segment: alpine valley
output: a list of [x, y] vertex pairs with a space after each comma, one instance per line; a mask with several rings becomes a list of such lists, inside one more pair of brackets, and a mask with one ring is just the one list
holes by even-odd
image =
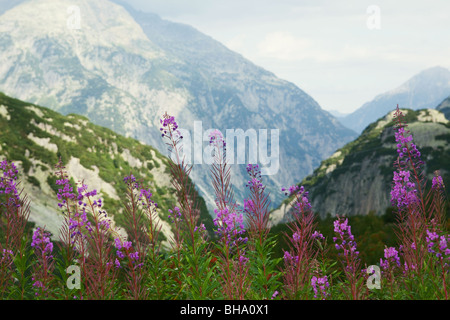
[[[63, 114], [80, 114], [96, 124], [110, 129], [119, 134], [136, 139], [168, 155], [159, 131], [159, 119], [166, 111], [175, 117], [181, 127], [193, 133], [194, 121], [201, 122], [203, 130], [218, 129], [225, 133], [227, 129], [279, 130], [279, 169], [276, 174], [265, 176], [273, 205], [279, 205], [283, 198], [280, 189], [302, 179], [338, 148], [356, 137], [355, 132], [343, 126], [311, 97], [295, 85], [257, 66], [210, 37], [187, 25], [165, 21], [157, 15], [135, 11], [131, 7], [107, 0], [30, 0], [11, 3], [1, 2], [0, 31], [0, 91], [15, 98], [44, 106]], [[195, 164], [191, 174], [192, 178], [212, 213], [214, 201], [208, 165]], [[232, 180], [237, 200], [242, 203], [245, 192], [245, 165], [233, 165]], [[193, 150], [191, 155], [200, 154], [204, 150]], [[207, 136], [202, 143], [207, 146]]]

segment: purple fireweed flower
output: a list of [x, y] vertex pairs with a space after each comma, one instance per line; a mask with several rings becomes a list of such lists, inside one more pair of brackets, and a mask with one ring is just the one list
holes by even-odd
[[276, 298], [278, 296], [279, 292], [277, 291], [275, 291], [272, 296], [271, 298], [272, 300]]
[[122, 241], [118, 238], [117, 237], [114, 241], [114, 242], [116, 249], [120, 250], [122, 247]]
[[292, 256], [290, 252], [286, 251], [285, 250], [283, 258], [286, 265], [294, 265], [298, 263], [299, 261], [299, 257], [297, 256]]
[[[405, 158], [406, 158], [408, 150], [408, 148], [410, 153], [412, 157], [413, 158], [420, 159], [421, 154], [418, 150], [416, 145], [412, 142], [413, 138], [412, 135], [406, 135], [409, 133], [405, 132], [405, 127], [399, 127], [395, 133], [395, 139], [397, 143], [398, 141], [397, 148], [397, 152], [399, 156], [400, 159]], [[409, 159], [404, 160], [407, 162]]]
[[56, 181], [56, 185], [64, 186], [61, 188], [63, 189], [58, 189], [57, 197], [61, 202], [57, 205], [61, 208], [65, 205], [66, 205], [68, 200], [73, 200], [77, 197], [76, 196], [73, 192], [73, 188], [69, 180], [64, 176], [60, 176], [60, 172], [56, 173], [59, 175], [61, 179], [57, 179]]
[[295, 195], [296, 199], [294, 205], [293, 203], [294, 210], [295, 208], [297, 212], [305, 212], [311, 209], [312, 207], [310, 203], [308, 198], [309, 192], [305, 190], [304, 186], [293, 185], [287, 189], [285, 188], [280, 189], [288, 196], [291, 196]]
[[294, 186], [290, 186], [287, 190], [285, 187], [281, 188], [281, 191], [285, 192], [285, 193], [286, 196], [290, 196], [297, 192], [298, 190], [301, 194], [302, 193], [304, 192], [304, 188], [303, 186], [299, 187], [298, 185], [292, 185]]
[[440, 235], [434, 231], [426, 230], [427, 235], [426, 239], [428, 251], [436, 256], [440, 260], [445, 260], [447, 264], [450, 259], [450, 250], [448, 246], [448, 242], [450, 241], [450, 235]]
[[206, 231], [206, 228], [204, 224], [202, 222], [199, 226], [195, 226], [194, 231], [194, 232], [198, 232], [197, 231], [201, 233], [201, 232]]
[[223, 148], [226, 147], [226, 143], [223, 136], [222, 132], [220, 130], [214, 129], [216, 130], [211, 131], [209, 135], [210, 140], [209, 143], [219, 148]]
[[395, 266], [399, 267], [401, 266], [400, 259], [398, 253], [398, 252], [395, 248], [395, 247], [384, 248], [384, 256], [385, 260], [381, 259], [380, 260], [380, 265], [384, 270], [388, 270], [390, 266], [396, 267]]
[[260, 180], [256, 178], [252, 178], [247, 182], [246, 187], [250, 188], [251, 189], [259, 190], [259, 189], [263, 190], [265, 187]]
[[53, 244], [50, 239], [50, 233], [45, 231], [44, 229], [38, 228], [37, 228], [34, 233], [33, 233], [31, 246], [35, 249], [35, 252], [43, 257], [48, 258], [53, 258], [52, 254], [53, 248]]
[[132, 246], [132, 245], [131, 241], [125, 241], [123, 244], [123, 248], [127, 249], [125, 250], [130, 250]]
[[11, 263], [12, 263], [14, 255], [13, 251], [8, 249], [3, 249], [2, 251], [2, 255], [0, 261], [0, 266], [3, 265], [8, 265]]
[[230, 241], [239, 242], [246, 242], [247, 239], [240, 236], [245, 233], [245, 229], [243, 221], [243, 216], [241, 213], [231, 212], [226, 208], [222, 210], [215, 209], [216, 217], [213, 221], [215, 226], [217, 227], [216, 234], [220, 235], [223, 241], [226, 241], [228, 244]]
[[261, 171], [258, 164], [248, 164], [246, 168], [247, 173], [252, 177], [254, 177], [260, 179], [261, 177]]
[[179, 207], [174, 207], [174, 210], [168, 209], [168, 210], [170, 214], [168, 217], [170, 222], [174, 223], [177, 222], [182, 221], [182, 214]]
[[14, 163], [10, 163], [6, 160], [0, 162], [0, 170], [3, 171], [0, 175], [0, 197], [2, 194], [6, 195], [7, 203], [0, 202], [0, 206], [5, 206], [20, 207], [21, 203], [19, 193], [17, 189], [18, 172], [17, 168]]
[[294, 232], [292, 236], [293, 241], [295, 242], [299, 242], [301, 239], [301, 234], [298, 232]]
[[415, 183], [410, 182], [410, 171], [404, 171], [400, 170], [399, 172], [394, 172], [394, 176], [393, 180], [394, 184], [391, 191], [391, 204], [400, 208], [408, 207], [407, 206], [418, 201], [417, 194], [417, 190], [415, 187]]
[[252, 214], [254, 210], [254, 204], [252, 200], [250, 199], [244, 199], [244, 212], [246, 212], [250, 214]]
[[132, 248], [132, 242], [130, 241], [123, 241], [119, 238], [115, 238], [117, 239], [114, 239], [114, 245], [117, 250], [116, 253], [118, 260], [116, 257], [115, 264], [118, 269], [120, 266], [120, 260], [125, 259], [123, 258], [128, 257], [132, 263], [138, 262], [140, 258], [139, 256], [139, 252], [137, 251], [133, 251]]
[[167, 115], [167, 111], [160, 120], [160, 122], [162, 126], [160, 129], [162, 137], [169, 137], [169, 133], [171, 132], [175, 135], [181, 139], [183, 138], [178, 130], [178, 125], [175, 120], [174, 116]]
[[123, 254], [122, 249], [124, 249], [126, 250], [122, 241], [120, 238], [115, 238], [114, 241], [114, 245], [117, 250], [116, 253], [119, 259], [124, 259], [125, 257], [124, 252]]
[[425, 163], [421, 159], [421, 154], [414, 143], [412, 142], [413, 138], [409, 131], [405, 131], [406, 124], [402, 123], [403, 115], [397, 107], [396, 117], [398, 118], [396, 127], [395, 138], [397, 145], [398, 161], [396, 162], [397, 172], [394, 172], [393, 185], [391, 191], [391, 204], [401, 210], [412, 207], [411, 205], [419, 203], [423, 196], [418, 194], [418, 190], [416, 189], [421, 187], [410, 181], [413, 176], [416, 182], [420, 180], [416, 173], [421, 171], [420, 167]]
[[314, 239], [326, 240], [325, 239], [325, 237], [320, 232], [316, 231], [310, 236]]
[[329, 284], [327, 276], [326, 275], [322, 277], [318, 277], [314, 276], [311, 279], [311, 285], [313, 289], [314, 293], [314, 298], [318, 299], [319, 291], [323, 300], [325, 300], [327, 296], [330, 296], [327, 292], [327, 288], [329, 288]]
[[[348, 257], [357, 260], [359, 253], [357, 250], [355, 239], [351, 232], [351, 227], [348, 223], [348, 219], [343, 220], [340, 218], [334, 221], [334, 231], [336, 235], [333, 239], [333, 241], [337, 250], [342, 250], [344, 257]], [[347, 271], [355, 271], [351, 270], [352, 266], [349, 265], [345, 266]]]
[[256, 234], [267, 236], [266, 230], [268, 230], [270, 212], [268, 208], [270, 204], [270, 201], [268, 195], [265, 191], [265, 186], [261, 177], [261, 171], [258, 164], [248, 164], [246, 168], [248, 174], [250, 178], [247, 182], [246, 187], [249, 188], [250, 194], [248, 199], [244, 199], [244, 206], [243, 211], [246, 216], [247, 220], [249, 232], [252, 236]]
[[123, 181], [127, 183], [135, 183], [136, 181], [136, 179], [132, 174], [129, 176], [124, 177]]
[[258, 164], [248, 164], [246, 168], [247, 172], [250, 176], [250, 180], [246, 183], [246, 187], [250, 189], [250, 190], [257, 191], [261, 190], [262, 192], [265, 188], [265, 187], [262, 182], [261, 175], [261, 171]]
[[432, 189], [435, 190], [443, 189], [444, 187], [444, 183], [442, 177], [440, 175], [436, 175], [438, 176], [433, 177], [432, 182]]
[[79, 236], [83, 238], [87, 237], [83, 230], [86, 230], [91, 236], [93, 231], [92, 224], [88, 219], [86, 209], [83, 205], [81, 212], [73, 214], [75, 215], [68, 220], [69, 231], [71, 231], [71, 237]]
[[135, 261], [139, 260], [139, 252], [135, 251], [137, 252], [131, 253], [129, 255], [130, 259], [135, 260], [137, 260]]
[[136, 178], [131, 174], [128, 176], [124, 177], [123, 181], [126, 183], [131, 190], [135, 190], [139, 191], [138, 200], [141, 206], [148, 209], [152, 212], [156, 212], [156, 210], [158, 206], [158, 204], [154, 201], [152, 199], [153, 194], [150, 189], [142, 187], [141, 186], [137, 181], [136, 183]]
[[116, 253], [119, 259], [124, 259], [125, 257], [125, 256], [122, 251], [118, 250]]
[[33, 287], [40, 290], [34, 294], [37, 296], [47, 291], [47, 286], [51, 277], [53, 266], [52, 257], [53, 248], [53, 244], [50, 239], [50, 233], [46, 231], [42, 228], [38, 228], [33, 232], [31, 247], [34, 247], [34, 252], [38, 259], [38, 263], [33, 275], [32, 279], [34, 282]]
[[148, 206], [148, 207], [152, 206], [156, 208], [158, 206], [156, 202], [152, 200], [153, 193], [149, 190], [151, 189], [143, 189], [145, 188], [141, 189], [140, 188], [139, 201], [141, 201], [143, 206]]
[[245, 266], [249, 260], [249, 259], [242, 254], [239, 257], [239, 264], [243, 266]]
[[[38, 288], [43, 288], [43, 289], [45, 288], [42, 282], [40, 281], [35, 281], [32, 285], [33, 287]], [[40, 294], [36, 293], [35, 293], [36, 296]], [[33, 278], [32, 278], [33, 280], [35, 279]]]

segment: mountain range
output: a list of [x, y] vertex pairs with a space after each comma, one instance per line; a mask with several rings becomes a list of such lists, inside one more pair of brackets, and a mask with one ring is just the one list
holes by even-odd
[[422, 71], [398, 87], [394, 89], [378, 95], [373, 100], [366, 103], [355, 111], [343, 117], [339, 117], [339, 121], [347, 127], [359, 133], [361, 133], [368, 125], [387, 114], [391, 110], [395, 109], [397, 104], [402, 108], [415, 110], [427, 108], [434, 108], [446, 98], [450, 95], [450, 70], [437, 66]]
[[[120, 3], [104, 0], [29, 0], [14, 6], [10, 5], [0, 18], [0, 90], [18, 99], [45, 106], [66, 115], [73, 113], [85, 116], [94, 123], [153, 146], [167, 156], [166, 148], [159, 134], [159, 119], [165, 111], [174, 116], [181, 127], [193, 132], [195, 122], [201, 122], [203, 129], [218, 129], [224, 132], [228, 129], [257, 130], [279, 129], [279, 169], [276, 174], [265, 176], [274, 206], [283, 201], [280, 188], [300, 180], [308, 174], [336, 149], [356, 137], [356, 133], [345, 127], [326, 111], [309, 95], [292, 83], [278, 78], [272, 73], [257, 66], [212, 38], [187, 25], [167, 21], [154, 14], [140, 12]], [[214, 204], [208, 166], [198, 164], [193, 167], [192, 178], [211, 210]], [[246, 167], [235, 165], [232, 169], [236, 198], [240, 202], [245, 195]], [[192, 150], [193, 157], [200, 155], [203, 150]]]
[[[397, 157], [393, 117], [394, 111], [392, 111], [369, 125], [358, 138], [339, 149], [329, 158], [323, 161], [319, 167], [310, 175], [303, 179], [300, 184], [308, 191], [311, 204], [315, 213], [324, 218], [328, 215], [343, 215], [347, 216], [368, 215], [371, 211], [378, 215], [382, 215], [390, 206], [390, 193], [394, 169], [393, 164]], [[420, 151], [425, 164], [424, 168], [427, 178], [431, 181], [435, 171], [439, 171], [445, 181], [450, 181], [450, 122], [443, 113], [435, 109], [424, 109], [418, 110], [402, 109], [414, 142]], [[289, 203], [293, 199], [287, 198], [280, 207], [273, 211], [271, 216], [273, 225], [289, 221], [291, 207]]]

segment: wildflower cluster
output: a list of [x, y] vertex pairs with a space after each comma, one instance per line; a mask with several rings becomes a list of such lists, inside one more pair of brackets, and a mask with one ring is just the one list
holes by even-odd
[[[406, 163], [412, 159], [416, 159], [420, 160], [421, 154], [416, 145], [412, 142], [413, 138], [409, 133], [405, 131], [405, 127], [399, 127], [395, 134], [395, 141], [398, 142], [397, 147], [397, 152], [400, 159]], [[422, 164], [424, 162], [419, 162]]]
[[384, 248], [384, 256], [385, 260], [384, 261], [381, 257], [380, 260], [380, 265], [384, 271], [387, 271], [393, 268], [397, 267], [401, 267], [401, 264], [399, 254], [395, 247]]
[[444, 188], [445, 186], [443, 180], [443, 179], [440, 175], [436, 175], [432, 180], [432, 189], [435, 190], [440, 190]]
[[45, 259], [51, 259], [54, 257], [51, 255], [53, 251], [53, 244], [50, 239], [50, 233], [45, 231], [44, 229], [38, 227], [34, 233], [33, 234], [31, 245], [35, 250], [36, 254], [43, 257]]
[[259, 237], [259, 243], [262, 244], [266, 239], [269, 228], [269, 212], [268, 208], [269, 204], [269, 200], [268, 195], [265, 191], [265, 187], [262, 180], [260, 168], [258, 164], [248, 164], [246, 169], [250, 179], [247, 181], [246, 186], [250, 192], [250, 196], [246, 199], [244, 199], [243, 207], [243, 211], [246, 217], [250, 234], [255, 237]]
[[450, 248], [448, 245], [450, 242], [450, 235], [438, 235], [438, 233], [433, 231], [427, 230], [427, 235], [426, 240], [427, 242], [428, 252], [433, 253], [438, 260], [443, 260], [447, 267], [450, 262]]
[[247, 182], [246, 187], [255, 192], [259, 190], [263, 191], [265, 188], [261, 180], [261, 171], [258, 164], [248, 164], [246, 168], [247, 172], [250, 176], [250, 180]]
[[50, 238], [50, 233], [46, 231], [42, 228], [37, 228], [33, 234], [32, 240], [31, 247], [34, 248], [34, 252], [38, 259], [39, 263], [34, 269], [34, 273], [32, 279], [33, 283], [32, 286], [36, 289], [35, 296], [48, 296], [49, 285], [53, 278], [52, 273], [54, 265], [53, 256], [53, 244]]
[[405, 171], [401, 170], [397, 172], [394, 172], [394, 177], [393, 179], [394, 183], [393, 187], [391, 191], [391, 201], [392, 205], [396, 206], [399, 208], [404, 208], [418, 201], [417, 195], [417, 191], [415, 183], [410, 181], [410, 171]]
[[121, 261], [127, 258], [128, 260], [134, 268], [139, 268], [143, 266], [143, 263], [136, 263], [139, 262], [139, 252], [132, 249], [132, 242], [128, 241], [123, 241], [119, 238], [116, 238], [114, 241], [115, 248], [117, 249], [116, 253], [117, 257], [115, 260], [115, 264], [117, 268], [121, 268]]
[[210, 145], [216, 146], [217, 148], [222, 149], [226, 148], [226, 142], [221, 131], [220, 131], [216, 129], [212, 131], [211, 131], [209, 135], [209, 141]]
[[69, 180], [66, 177], [62, 176], [61, 179], [57, 179], [56, 181], [56, 185], [64, 186], [62, 187], [64, 188], [58, 190], [57, 196], [59, 201], [62, 201], [57, 205], [61, 208], [67, 205], [68, 201], [75, 199], [76, 197], [75, 193], [73, 191], [73, 187]]
[[216, 228], [215, 232], [219, 235], [220, 239], [228, 244], [236, 246], [240, 243], [244, 243], [248, 240], [245, 236], [244, 238], [240, 237], [246, 232], [244, 225], [243, 216], [241, 213], [231, 212], [226, 208], [222, 210], [215, 209], [216, 218], [213, 220]]
[[295, 210], [294, 211], [298, 213], [310, 211], [312, 207], [310, 203], [308, 198], [309, 192], [305, 190], [304, 186], [293, 185], [288, 188], [284, 188], [280, 189], [285, 193], [286, 196], [295, 196], [296, 200], [293, 206]]
[[348, 219], [339, 218], [334, 221], [334, 229], [335, 237], [333, 237], [333, 241], [342, 265], [347, 283], [349, 287], [347, 291], [348, 297], [354, 299], [361, 299], [365, 293], [363, 289], [363, 276], [361, 268], [361, 261], [359, 257], [359, 253], [354, 236], [351, 231], [351, 227], [348, 223]]
[[[258, 164], [247, 164], [246, 196], [241, 207], [235, 200], [226, 155], [226, 144], [219, 129], [211, 132], [210, 143], [215, 153], [211, 171], [216, 207], [213, 221], [215, 236], [209, 235], [201, 216], [195, 188], [189, 177], [192, 167], [185, 164], [179, 152], [180, 133], [175, 118], [166, 113], [160, 121], [162, 137], [174, 153], [169, 164], [172, 185], [178, 201], [169, 205], [168, 216], [170, 235], [167, 240], [158, 238], [162, 225], [154, 192], [132, 173], [124, 177], [125, 198], [120, 209], [115, 208], [123, 230], [117, 228], [105, 209], [99, 191], [80, 181], [76, 184], [68, 175], [60, 159], [57, 165], [56, 178], [58, 205], [64, 218], [57, 244], [49, 232], [40, 227], [27, 234], [28, 206], [18, 189], [18, 171], [14, 163], [0, 161], [0, 298], [39, 299], [196, 299], [351, 299], [448, 298], [450, 251], [450, 236], [446, 230], [444, 181], [437, 172], [429, 187], [423, 179], [421, 154], [400, 119], [396, 128], [397, 158], [391, 193], [391, 202], [397, 209], [398, 247], [385, 246], [383, 258], [375, 257], [382, 271], [381, 285], [373, 289], [365, 286], [366, 275], [377, 266], [362, 267], [364, 255], [360, 255], [355, 236], [350, 225], [351, 218], [337, 217], [328, 233], [321, 234], [306, 190], [303, 186], [293, 185], [281, 190], [290, 199], [283, 244], [271, 233], [269, 199]], [[78, 267], [81, 273], [79, 288], [69, 288], [67, 267]], [[274, 247], [281, 243], [279, 257], [274, 257]], [[401, 112], [397, 110], [398, 119], [402, 118]], [[360, 231], [360, 224], [353, 229]]]
[[[337, 236], [333, 237], [333, 241], [337, 250], [342, 250], [344, 257], [353, 257], [359, 255], [359, 252], [357, 251], [355, 239], [351, 231], [351, 227], [348, 223], [348, 219], [342, 220], [344, 219], [338, 219], [334, 221], [334, 231]], [[350, 265], [348, 265], [349, 271], [353, 271]]]
[[313, 289], [314, 293], [314, 298], [319, 298], [319, 296], [324, 300], [330, 295], [327, 291], [329, 287], [328, 277], [326, 275], [322, 277], [318, 277], [314, 276], [311, 279], [311, 285]]
[[20, 198], [19, 193], [17, 189], [18, 170], [14, 163], [10, 163], [6, 160], [0, 162], [0, 170], [2, 171], [2, 175], [0, 175], [0, 206], [11, 206], [20, 207]]
[[164, 137], [168, 136], [174, 132], [177, 132], [178, 129], [178, 125], [175, 120], [174, 116], [170, 116], [166, 113], [160, 121], [160, 122], [162, 126], [160, 129], [160, 130], [162, 133], [162, 137]]

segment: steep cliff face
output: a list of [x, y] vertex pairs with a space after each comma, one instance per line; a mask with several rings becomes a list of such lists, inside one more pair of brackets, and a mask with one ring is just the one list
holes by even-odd
[[[49, 109], [17, 100], [0, 93], [0, 158], [12, 161], [20, 168], [21, 187], [27, 195], [30, 201], [31, 214], [30, 219], [40, 226], [45, 226], [57, 237], [62, 220], [56, 194], [58, 187], [55, 183], [54, 167], [60, 156], [73, 183], [83, 181], [91, 189], [97, 190], [105, 205], [105, 209], [119, 227], [123, 225], [123, 203], [126, 187], [122, 179], [131, 173], [149, 187], [159, 207], [158, 212], [164, 236], [167, 240], [172, 236], [171, 225], [167, 222], [168, 209], [173, 207], [176, 203], [168, 171], [168, 160], [155, 149], [130, 138], [126, 138], [115, 133], [108, 129], [92, 124], [85, 117], [74, 115], [63, 116]], [[202, 218], [211, 231], [212, 220], [203, 204]]]
[[[87, 0], [30, 0], [5, 12], [0, 18], [0, 89], [9, 95], [48, 107], [64, 114], [75, 113], [88, 117], [92, 122], [109, 128], [123, 135], [133, 137], [155, 147], [165, 154], [165, 147], [159, 134], [159, 119], [165, 111], [176, 117], [179, 124], [193, 135], [194, 121], [200, 121], [204, 129], [218, 129], [224, 132], [228, 129], [261, 130], [279, 129], [279, 171], [267, 177], [268, 187], [276, 204], [281, 201], [280, 187], [298, 181], [308, 174], [336, 148], [355, 137], [355, 133], [344, 127], [328, 113], [322, 110], [316, 101], [298, 87], [255, 65], [211, 38], [186, 25], [165, 21], [155, 15], [141, 13], [106, 0], [91, 1]], [[213, 203], [212, 193], [207, 164], [194, 166], [192, 178], [209, 202]], [[245, 192], [245, 165], [232, 167], [237, 198], [241, 200]], [[191, 154], [200, 153], [204, 150], [191, 150]], [[207, 141], [202, 141], [202, 147], [207, 147]]]
[[[324, 217], [328, 214], [334, 215], [336, 214], [349, 216], [356, 215], [365, 215], [372, 211], [382, 215], [390, 205], [390, 192], [394, 169], [393, 164], [397, 156], [394, 132], [393, 111], [368, 127], [358, 138], [339, 149], [316, 169], [313, 174], [305, 178], [301, 183], [310, 193], [310, 201], [315, 212]], [[414, 110], [404, 110], [408, 126], [426, 164], [425, 169], [427, 176], [431, 179], [435, 170], [440, 170], [445, 182], [450, 176], [450, 123], [441, 112], [434, 109]], [[272, 220], [274, 224], [285, 221], [290, 208], [287, 200], [280, 207], [272, 212]]]

